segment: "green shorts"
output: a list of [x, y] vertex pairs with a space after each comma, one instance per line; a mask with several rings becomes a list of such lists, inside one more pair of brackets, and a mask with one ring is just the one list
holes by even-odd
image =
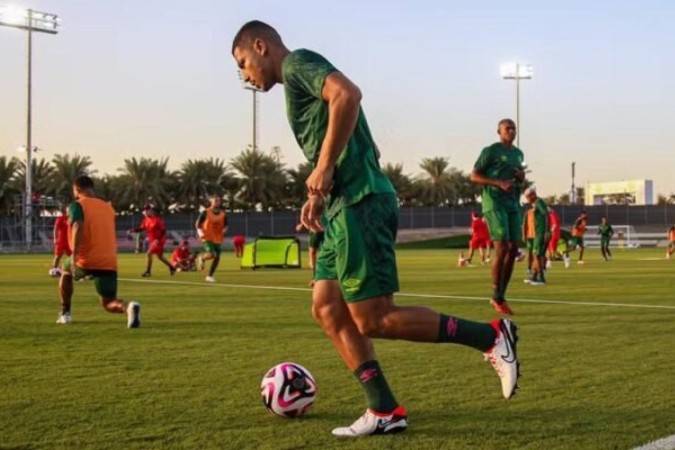
[[221, 253], [221, 245], [219, 244], [214, 243], [210, 241], [204, 241], [203, 246], [204, 252], [207, 253], [211, 253], [219, 256]]
[[532, 252], [535, 257], [540, 257], [545, 256], [547, 247], [547, 242], [544, 234], [539, 235], [532, 240]]
[[399, 290], [398, 276], [394, 249], [398, 225], [399, 208], [396, 196], [392, 194], [371, 194], [362, 199], [359, 203], [345, 207], [329, 220], [325, 228], [325, 238], [317, 261], [316, 280], [338, 280], [345, 301], [352, 302], [391, 294]]
[[584, 247], [584, 241], [583, 237], [577, 237], [573, 236], [569, 239], [568, 244], [570, 248], [574, 249], [578, 247]]
[[80, 280], [86, 278], [92, 278], [94, 282], [97, 293], [104, 299], [117, 299], [117, 271], [109, 270], [93, 270], [81, 268], [72, 263], [72, 258], [68, 257], [64, 263], [63, 270], [71, 274], [75, 280]]
[[610, 237], [601, 237], [600, 240], [601, 246], [604, 247], [609, 247], [609, 246], [611, 239]]
[[531, 238], [527, 238], [525, 243], [526, 245], [526, 249], [529, 251], [533, 251], [534, 247], [535, 239]]
[[516, 211], [506, 211], [502, 209], [494, 209], [484, 213], [484, 216], [487, 221], [490, 234], [492, 241], [519, 241], [522, 235], [521, 220], [520, 212]]
[[310, 248], [315, 249], [319, 249], [324, 240], [325, 236], [325, 232], [310, 232], [308, 238], [308, 244]]

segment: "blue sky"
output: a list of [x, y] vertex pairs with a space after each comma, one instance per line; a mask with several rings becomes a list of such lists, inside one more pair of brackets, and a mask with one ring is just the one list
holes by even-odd
[[[481, 148], [494, 141], [497, 120], [515, 114], [515, 85], [499, 78], [499, 64], [513, 60], [534, 65], [535, 78], [521, 83], [521, 145], [541, 194], [561, 193], [570, 188], [570, 162], [577, 162], [577, 183], [646, 178], [654, 179], [656, 193], [675, 192], [675, 138], [671, 131], [675, 115], [675, 89], [671, 86], [675, 68], [675, 1], [628, 1], [367, 1], [346, 0], [339, 2], [286, 1], [64, 0], [16, 0], [11, 3], [59, 14], [63, 21], [60, 35], [36, 35], [34, 43], [34, 143], [44, 149], [43, 157], [71, 151], [91, 156], [99, 173], [114, 173], [125, 158], [134, 156], [169, 157], [175, 169], [187, 158], [216, 156], [229, 160], [251, 142], [251, 93], [242, 89], [229, 53], [232, 36], [245, 21], [258, 18], [277, 27], [290, 49], [304, 47], [319, 51], [362, 88], [364, 108], [385, 162], [402, 162], [406, 171], [414, 175], [423, 156], [447, 156], [457, 168], [469, 172]], [[0, 26], [0, 154], [12, 154], [25, 140], [25, 33]], [[259, 145], [264, 151], [278, 145], [289, 166], [303, 160], [287, 124], [281, 87], [260, 97]]]

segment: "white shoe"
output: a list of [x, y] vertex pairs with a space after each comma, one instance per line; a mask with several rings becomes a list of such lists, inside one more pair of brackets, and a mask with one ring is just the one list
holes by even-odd
[[205, 279], [206, 282], [211, 283], [215, 283], [216, 281], [216, 279], [214, 277], [210, 276], [206, 276]]
[[141, 306], [138, 302], [132, 301], [127, 304], [127, 312], [128, 320], [127, 324], [128, 328], [137, 328], [141, 326], [140, 311]]
[[582, 260], [580, 260], [576, 263], [579, 265], [584, 265], [584, 261]]
[[546, 284], [546, 282], [544, 281], [537, 280], [535, 281], [531, 281], [529, 284], [532, 286], [545, 286]]
[[522, 281], [526, 284], [531, 284], [532, 282], [533, 281], [529, 278], [526, 278]]
[[515, 393], [518, 387], [517, 382], [520, 375], [519, 370], [519, 363], [517, 359], [517, 354], [516, 345], [518, 338], [516, 334], [517, 327], [510, 319], [498, 319], [491, 322], [498, 334], [494, 345], [488, 352], [484, 353], [484, 357], [494, 368], [501, 380], [502, 390], [503, 396], [507, 399], [511, 398]]
[[332, 430], [332, 435], [343, 437], [356, 437], [372, 435], [391, 434], [398, 433], [406, 430], [408, 424], [406, 411], [402, 406], [398, 406], [394, 411], [389, 414], [383, 415], [375, 413], [369, 409], [349, 427], [339, 427]]
[[564, 258], [564, 264], [565, 268], [569, 268], [570, 266], [570, 259], [571, 258], [568, 257]]
[[56, 323], [59, 324], [69, 324], [72, 322], [72, 318], [70, 312], [65, 312], [67, 313], [60, 313], [58, 317]]
[[552, 266], [552, 262], [551, 260], [547, 260], [546, 265], [546, 269], [550, 269]]

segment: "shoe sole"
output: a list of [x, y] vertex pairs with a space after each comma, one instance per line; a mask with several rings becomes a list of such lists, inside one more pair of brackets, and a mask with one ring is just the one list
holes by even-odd
[[140, 327], [141, 322], [140, 319], [140, 305], [135, 303], [132, 307], [133, 320], [129, 325], [128, 323], [128, 328], [136, 328]]
[[513, 389], [507, 399], [511, 398], [515, 395], [518, 388], [519, 388], [518, 381], [521, 375], [520, 370], [520, 363], [517, 356], [517, 345], [518, 337], [517, 332], [518, 328], [517, 325], [508, 319], [502, 319], [500, 325], [500, 331], [503, 333], [513, 354], [513, 357], [516, 363], [517, 372], [516, 377], [516, 382]]

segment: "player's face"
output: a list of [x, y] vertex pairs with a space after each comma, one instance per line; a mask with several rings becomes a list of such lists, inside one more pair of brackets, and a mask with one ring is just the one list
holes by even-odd
[[498, 134], [501, 140], [505, 142], [512, 143], [515, 139], [517, 133], [516, 131], [516, 127], [515, 123], [511, 122], [507, 122], [499, 125]]
[[268, 91], [274, 86], [275, 82], [273, 79], [273, 70], [268, 45], [261, 39], [256, 39], [251, 46], [236, 46], [233, 52], [233, 56], [240, 70], [243, 81], [263, 91]]
[[217, 208], [219, 208], [221, 205], [221, 199], [218, 197], [214, 197], [211, 199], [211, 203], [212, 207]]

